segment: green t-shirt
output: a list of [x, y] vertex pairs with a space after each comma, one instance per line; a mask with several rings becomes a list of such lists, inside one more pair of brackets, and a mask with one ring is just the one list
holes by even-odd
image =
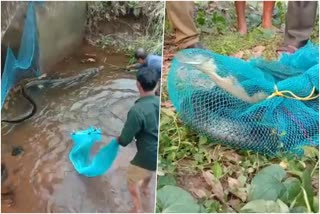
[[158, 137], [159, 113], [159, 108], [160, 100], [158, 96], [151, 95], [139, 98], [135, 103], [128, 113], [126, 122], [123, 129], [119, 139], [119, 144], [123, 146], [127, 146], [132, 141], [135, 136], [136, 139], [137, 153], [134, 158], [131, 162], [132, 164], [148, 170], [155, 171], [157, 166], [157, 159]]

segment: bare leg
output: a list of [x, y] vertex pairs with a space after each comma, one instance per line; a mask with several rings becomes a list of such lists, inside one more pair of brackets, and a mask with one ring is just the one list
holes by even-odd
[[247, 33], [247, 28], [245, 14], [245, 9], [246, 1], [236, 1], [235, 4], [237, 16], [237, 22], [238, 30], [241, 35], [243, 35]]
[[128, 183], [129, 191], [133, 202], [134, 208], [130, 211], [133, 213], [143, 212], [142, 211], [142, 206], [140, 196], [138, 191], [137, 184], [133, 182], [129, 181]]
[[143, 194], [147, 197], [150, 195], [149, 188], [149, 186], [152, 176], [148, 176], [150, 177], [145, 178], [142, 183], [141, 188]]
[[275, 1], [264, 1], [263, 4], [263, 10], [262, 23], [262, 27], [267, 29], [271, 29], [273, 27], [272, 22], [273, 8], [274, 10]]

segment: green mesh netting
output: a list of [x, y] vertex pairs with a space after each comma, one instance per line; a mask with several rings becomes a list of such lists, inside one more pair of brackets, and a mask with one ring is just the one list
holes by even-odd
[[22, 34], [18, 57], [16, 58], [11, 48], [7, 48], [6, 60], [5, 61], [4, 71], [1, 77], [1, 109], [11, 88], [22, 79], [31, 77], [40, 76], [39, 65], [39, 49], [37, 29], [36, 16], [34, 6], [32, 2], [29, 5], [24, 26], [23, 34]]
[[[318, 97], [319, 85], [319, 48], [310, 42], [305, 46], [292, 55], [283, 54], [279, 61], [269, 61], [259, 58], [248, 61], [214, 53], [208, 50], [196, 49], [188, 49], [180, 51], [174, 58], [168, 76], [168, 93], [172, 102], [183, 122], [201, 134], [205, 134], [217, 142], [231, 147], [235, 149], [249, 150], [273, 156], [281, 152], [288, 152], [302, 155], [302, 145], [319, 146], [319, 125], [318, 121], [319, 115], [319, 101]], [[235, 94], [223, 87], [218, 83], [222, 79], [233, 83], [231, 84], [236, 87]], [[241, 97], [236, 96], [242, 89], [250, 96], [261, 98], [256, 102], [251, 102]], [[279, 91], [287, 90], [295, 94], [282, 93], [288, 97], [275, 96], [269, 97], [275, 90], [275, 85]], [[215, 81], [209, 77], [208, 72], [216, 72], [220, 79]], [[301, 98], [309, 96], [310, 99], [302, 100], [293, 99], [294, 94]]]

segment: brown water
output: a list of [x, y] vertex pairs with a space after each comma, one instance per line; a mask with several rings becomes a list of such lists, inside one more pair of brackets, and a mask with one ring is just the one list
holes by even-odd
[[[126, 182], [126, 169], [136, 150], [135, 144], [131, 144], [125, 148], [121, 147], [118, 156], [110, 170], [103, 176], [92, 178], [88, 178], [77, 174], [68, 158], [72, 145], [69, 135], [73, 130], [85, 129], [92, 125], [102, 129], [103, 135], [102, 146], [108, 143], [112, 137], [120, 134], [128, 111], [138, 96], [134, 75], [114, 70], [105, 63], [110, 63], [120, 66], [126, 65], [129, 61], [124, 55], [109, 53], [84, 45], [76, 55], [63, 61], [56, 66], [50, 76], [70, 76], [75, 75], [88, 68], [104, 65], [105, 69], [99, 73], [81, 82], [67, 84], [57, 87], [30, 87], [29, 92], [35, 101], [38, 107], [37, 113], [30, 119], [16, 125], [2, 123], [2, 148], [1, 152], [2, 158], [10, 169], [18, 168], [15, 181], [17, 185], [15, 192], [15, 206], [9, 207], [2, 203], [2, 212], [129, 212], [132, 205]], [[28, 103], [20, 96], [16, 95], [11, 101], [9, 110], [3, 113], [2, 118], [17, 115], [30, 109]], [[151, 183], [151, 196], [147, 199], [143, 197], [145, 212], [153, 212], [155, 177]], [[23, 147], [25, 151], [21, 156], [10, 157], [12, 145]], [[86, 59], [85, 53], [96, 53], [96, 63], [81, 63], [81, 59]]]

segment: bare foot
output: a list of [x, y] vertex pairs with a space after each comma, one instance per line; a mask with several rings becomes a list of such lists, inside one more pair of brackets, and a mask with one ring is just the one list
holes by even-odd
[[239, 26], [238, 31], [240, 34], [240, 35], [244, 35], [247, 34], [247, 29], [246, 25], [244, 26]]
[[295, 46], [288, 45], [290, 46], [285, 47], [281, 47], [276, 50], [276, 51], [279, 57], [282, 53], [287, 53], [292, 54], [298, 50]]

